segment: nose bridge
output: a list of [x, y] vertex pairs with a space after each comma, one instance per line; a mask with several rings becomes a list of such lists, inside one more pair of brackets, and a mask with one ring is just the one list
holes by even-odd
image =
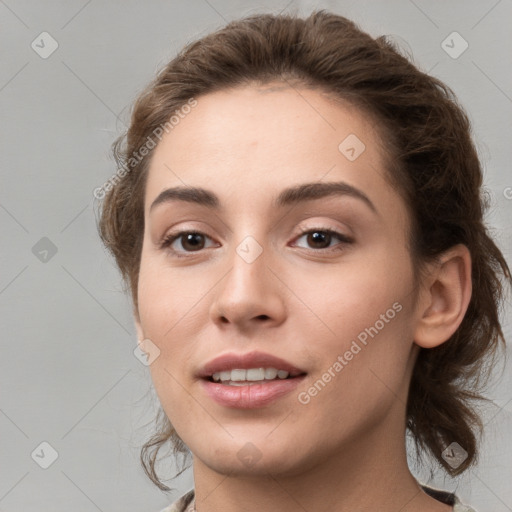
[[259, 237], [261, 243], [252, 235], [246, 235], [237, 245], [233, 247], [230, 256], [230, 263], [231, 269], [225, 277], [217, 294], [212, 309], [212, 313], [217, 320], [238, 324], [249, 322], [254, 319], [268, 319], [281, 322], [284, 311], [284, 307], [276, 279], [266, 266], [269, 259], [268, 249], [269, 245], [263, 241], [260, 233]]

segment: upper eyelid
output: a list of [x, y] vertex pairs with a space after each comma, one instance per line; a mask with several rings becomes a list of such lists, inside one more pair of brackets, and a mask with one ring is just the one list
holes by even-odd
[[[343, 233], [343, 230], [340, 228], [323, 225], [320, 224], [315, 226], [309, 227], [305, 227], [299, 228], [297, 233], [293, 236], [301, 236], [312, 231], [322, 231], [329, 232], [351, 238], [351, 235]], [[210, 235], [203, 229], [187, 228], [173, 230], [163, 235], [162, 239], [173, 237], [178, 237], [183, 234], [194, 233], [204, 235], [212, 239], [215, 238]], [[273, 227], [270, 231], [274, 231]]]

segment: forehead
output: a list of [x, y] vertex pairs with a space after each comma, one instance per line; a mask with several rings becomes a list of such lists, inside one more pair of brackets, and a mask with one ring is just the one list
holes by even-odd
[[146, 190], [146, 207], [164, 188], [179, 186], [198, 186], [216, 191], [219, 197], [244, 198], [245, 202], [255, 202], [261, 196], [270, 201], [280, 190], [295, 184], [316, 181], [344, 181], [372, 195], [380, 195], [382, 200], [391, 203], [396, 200], [385, 178], [384, 165], [386, 154], [384, 145], [375, 128], [375, 123], [354, 106], [333, 100], [321, 91], [290, 87], [277, 83], [264, 86], [247, 86], [215, 92], [197, 98], [197, 103], [161, 141], [154, 150], [150, 166]]

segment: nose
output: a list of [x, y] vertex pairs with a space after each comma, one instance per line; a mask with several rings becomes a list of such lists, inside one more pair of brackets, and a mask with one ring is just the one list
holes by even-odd
[[[238, 252], [234, 250], [230, 261], [231, 265], [230, 269], [215, 289], [216, 293], [211, 308], [211, 317], [213, 322], [223, 330], [230, 326], [235, 327], [242, 331], [248, 331], [263, 327], [276, 327], [284, 321], [286, 315], [284, 298], [286, 290], [275, 269], [270, 268], [267, 264], [269, 260], [264, 249], [254, 260], [241, 250]], [[254, 252], [255, 246], [251, 245], [249, 250]]]

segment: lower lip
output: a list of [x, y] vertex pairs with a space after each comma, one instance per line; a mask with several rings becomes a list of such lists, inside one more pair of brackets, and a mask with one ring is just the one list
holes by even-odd
[[201, 383], [207, 395], [220, 405], [227, 407], [245, 409], [252, 409], [268, 405], [291, 392], [302, 382], [305, 376], [303, 375], [289, 379], [274, 380], [256, 384], [236, 386], [221, 384], [207, 380], [202, 380]]

